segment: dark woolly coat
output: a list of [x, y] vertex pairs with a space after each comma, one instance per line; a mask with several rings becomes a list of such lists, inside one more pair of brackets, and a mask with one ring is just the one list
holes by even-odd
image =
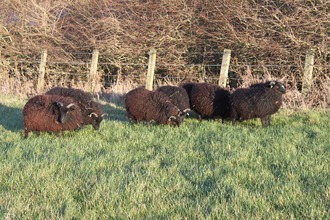
[[172, 103], [180, 109], [180, 111], [185, 113], [189, 111], [190, 111], [190, 102], [188, 94], [185, 89], [179, 87], [173, 86], [164, 86], [160, 87], [156, 90], [162, 92], [168, 96]]
[[241, 88], [237, 89], [232, 93], [231, 98], [231, 107], [230, 118], [232, 119], [232, 123], [236, 124], [237, 120], [240, 121], [256, 118], [260, 118], [263, 126], [265, 127], [270, 124], [270, 116], [278, 111], [282, 103], [282, 95], [286, 92], [284, 84], [280, 82], [276, 81], [270, 81], [263, 83], [259, 83], [251, 85], [250, 88]]
[[223, 122], [224, 119], [229, 117], [230, 110], [229, 106], [230, 98], [230, 93], [228, 90], [224, 89], [219, 86], [215, 84], [203, 83], [199, 83], [194, 85], [191, 91], [191, 100], [193, 107], [194, 111], [199, 114], [200, 118], [207, 116], [211, 118], [216, 117], [221, 117]]
[[51, 95], [57, 95], [61, 96], [70, 97], [74, 99], [75, 103], [77, 103], [81, 109], [83, 118], [83, 125], [89, 125], [91, 124], [95, 130], [99, 130], [100, 124], [103, 119], [104, 114], [103, 113], [103, 108], [101, 104], [97, 102], [95, 102], [92, 95], [79, 89], [67, 88], [59, 87], [55, 87], [48, 91], [46, 94]]
[[179, 87], [185, 89], [187, 93], [189, 98], [190, 108], [191, 109], [193, 109], [193, 106], [191, 100], [191, 92], [194, 85], [199, 84], [197, 83], [190, 82], [186, 83], [183, 83], [179, 85]]
[[167, 95], [159, 91], [150, 91], [142, 87], [129, 91], [125, 97], [125, 106], [127, 114], [128, 119], [132, 120], [133, 123], [137, 123], [137, 121], [146, 121], [148, 125], [153, 119], [157, 124], [175, 125], [179, 126], [181, 122], [179, 116], [181, 112], [178, 107], [172, 104]]
[[[82, 125], [82, 118], [81, 111], [78, 105], [74, 103], [73, 99], [69, 97], [65, 97], [53, 95], [39, 95], [30, 99], [24, 106], [23, 111], [25, 138], [29, 137], [28, 136], [29, 132], [35, 132], [39, 135], [41, 131], [52, 132], [58, 135], [60, 131], [61, 132], [68, 130], [73, 130], [77, 128]], [[65, 119], [62, 124], [60, 118], [64, 111], [66, 115]]]

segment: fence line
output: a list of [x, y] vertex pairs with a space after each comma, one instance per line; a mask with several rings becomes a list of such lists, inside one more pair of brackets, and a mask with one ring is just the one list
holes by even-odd
[[40, 62], [39, 71], [37, 87], [37, 92], [40, 93], [44, 87], [44, 82], [46, 67], [47, 54], [47, 50], [42, 50], [41, 54], [41, 58]]
[[[291, 67], [302, 68], [306, 66], [304, 65], [295, 65], [287, 64], [283, 65], [269, 64], [230, 64], [230, 67]], [[193, 66], [199, 67], [197, 66], [206, 67], [220, 67], [223, 65], [219, 64], [181, 64], [157, 63], [156, 66], [191, 66], [195, 67]], [[98, 62], [98, 65], [115, 65], [126, 66], [124, 65], [131, 66], [148, 66], [148, 63], [126, 63], [102, 62]], [[52, 61], [48, 61], [45, 63], [50, 64], [66, 64], [85, 65], [89, 65], [92, 63], [90, 62], [76, 62]], [[5, 61], [3, 62], [12, 63], [21, 63], [36, 64], [40, 64], [40, 61]], [[330, 65], [315, 65], [314, 63], [313, 67], [317, 67], [315, 68], [321, 67], [330, 68]]]
[[92, 60], [90, 69], [90, 73], [88, 79], [89, 89], [91, 93], [95, 94], [95, 90], [97, 77], [97, 69], [98, 63], [99, 51], [96, 49], [94, 49], [92, 57]]
[[154, 71], [155, 71], [156, 61], [156, 52], [158, 52], [154, 49], [151, 49], [149, 53], [149, 60], [147, 76], [146, 83], [146, 89], [151, 90], [153, 89]]
[[[172, 79], [177, 79], [175, 80], [182, 79], [186, 79], [197, 80], [202, 78], [199, 77], [179, 77], [171, 76], [165, 78]], [[125, 78], [145, 78], [148, 76], [125, 76]], [[230, 80], [243, 81], [243, 79], [241, 78], [231, 77], [226, 78]], [[202, 79], [206, 80], [214, 80], [214, 81], [218, 80], [218, 78], [212, 77], [205, 77]], [[289, 79], [285, 81], [288, 82], [297, 82], [301, 83], [303, 82], [303, 78], [302, 80], [296, 80], [298, 79], [292, 80]], [[330, 80], [313, 80], [313, 82], [330, 82]], [[79, 76], [86, 76], [86, 74], [68, 74], [66, 75]], [[163, 79], [164, 77], [159, 76], [155, 76], [156, 79]], [[104, 76], [113, 77], [117, 77], [117, 75], [106, 75]], [[38, 79], [29, 79], [32, 81], [38, 81]], [[65, 80], [67, 81], [62, 81], [65, 82], [72, 82], [72, 80]], [[77, 80], [74, 82], [87, 82], [85, 81], [77, 81]], [[61, 80], [57, 80], [55, 81], [61, 82]], [[45, 82], [49, 81], [50, 80], [45, 80]], [[141, 85], [146, 85], [144, 84], [138, 84]], [[125, 84], [124, 82], [123, 84]]]
[[314, 60], [314, 50], [312, 49], [306, 53], [305, 65], [304, 70], [303, 84], [302, 89], [302, 93], [306, 96], [308, 96], [310, 92], [312, 84], [312, 79]]
[[225, 49], [223, 55], [222, 59], [222, 63], [220, 72], [219, 83], [218, 81], [219, 86], [224, 87], [226, 87], [227, 83], [228, 73], [230, 64], [231, 50]]
[[[47, 64], [66, 64], [87, 65], [90, 69], [89, 73], [85, 74], [65, 74], [71, 76], [86, 75], [88, 80], [89, 88], [89, 92], [94, 94], [96, 86], [100, 81], [100, 77], [97, 72], [97, 67], [100, 65], [129, 66], [149, 66], [145, 76], [138, 76], [142, 78], [146, 78], [145, 88], [152, 90], [154, 79], [159, 77], [154, 77], [155, 67], [158, 66], [178, 66], [209, 67], [221, 67], [220, 70], [218, 79], [216, 78], [202, 77], [204, 79], [218, 80], [218, 84], [226, 88], [228, 78], [229, 79], [241, 80], [237, 78], [228, 77], [229, 67], [288, 67], [303, 68], [304, 75], [302, 81], [302, 93], [307, 96], [310, 93], [313, 80], [313, 67], [325, 67], [329, 68], [330, 66], [326, 65], [314, 65], [314, 50], [309, 50], [306, 52], [304, 65], [262, 65], [230, 64], [231, 50], [226, 49], [222, 52], [218, 52], [218, 54], [222, 54], [222, 62], [218, 64], [168, 64], [164, 63], [162, 64], [156, 63], [156, 56], [157, 52], [155, 49], [151, 49], [149, 53], [149, 60], [148, 64], [138, 63], [131, 63], [97, 62], [100, 55], [98, 50], [95, 49], [92, 54], [92, 59], [88, 62], [65, 62], [47, 61], [47, 50], [41, 50], [41, 57], [40, 61], [3, 61], [10, 63], [34, 63], [39, 65], [37, 84], [37, 92], [39, 93], [43, 91], [45, 79], [45, 73]], [[191, 79], [199, 79], [200, 77], [168, 77], [174, 79], [188, 78]], [[116, 77], [120, 80], [121, 75], [102, 75], [104, 77]], [[132, 76], [124, 76], [127, 77], [134, 77]], [[121, 72], [117, 73], [121, 74]]]

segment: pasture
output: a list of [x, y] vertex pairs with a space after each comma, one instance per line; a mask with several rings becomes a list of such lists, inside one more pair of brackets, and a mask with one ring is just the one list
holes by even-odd
[[251, 120], [232, 126], [230, 121], [221, 124], [219, 120], [199, 122], [196, 118], [187, 118], [180, 127], [176, 127], [139, 124], [133, 125], [127, 120], [122, 100], [111, 103], [101, 102], [109, 115], [102, 123], [99, 131], [94, 131], [90, 125], [72, 132], [66, 132], [64, 137], [57, 137], [53, 134], [43, 133], [38, 137], [31, 133], [28, 139], [23, 139], [22, 108], [28, 99], [17, 96], [0, 95], [0, 168], [0, 219], [7, 219], [330, 219], [330, 137], [330, 112], [326, 110], [298, 110], [282, 109], [272, 117], [272, 125], [263, 129], [259, 120]]

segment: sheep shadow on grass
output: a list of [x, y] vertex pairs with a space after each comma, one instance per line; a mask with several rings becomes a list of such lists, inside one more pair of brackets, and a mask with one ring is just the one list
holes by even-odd
[[[126, 113], [124, 101], [124, 95], [118, 94], [114, 94], [102, 93], [99, 98], [99, 102], [100, 100], [104, 101], [102, 102], [103, 112], [108, 114], [109, 115], [105, 116], [105, 120], [109, 120], [110, 121], [112, 120], [125, 122], [128, 121], [127, 116], [126, 118]], [[104, 103], [105, 101], [105, 105]]]
[[0, 121], [0, 126], [1, 126], [5, 129], [14, 132], [21, 131], [23, 128], [23, 120], [22, 109], [18, 108], [9, 107], [0, 103], [0, 116], [1, 114]]

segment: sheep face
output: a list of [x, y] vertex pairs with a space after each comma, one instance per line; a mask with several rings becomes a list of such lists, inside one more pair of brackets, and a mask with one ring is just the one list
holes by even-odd
[[183, 121], [186, 116], [186, 114], [181, 112], [180, 112], [176, 115], [170, 116], [168, 120], [168, 124], [175, 126], [178, 126], [178, 128]]
[[167, 121], [169, 122], [165, 123], [171, 125], [176, 126], [180, 126], [180, 125], [183, 121], [186, 116], [186, 113], [181, 112], [176, 106], [175, 107], [171, 107], [169, 110], [170, 116], [169, 116]]
[[105, 113], [101, 115], [99, 115], [94, 112], [91, 113], [87, 116], [92, 118], [91, 122], [90, 122], [93, 127], [95, 130], [99, 130], [100, 126], [101, 121], [102, 122], [104, 116], [109, 114]]
[[188, 112], [191, 110], [189, 109], [185, 109], [184, 111], [180, 111], [175, 115], [171, 116], [168, 121], [170, 121], [169, 125], [170, 124], [174, 126], [179, 126], [182, 122], [183, 124], [184, 119], [189, 116]]
[[57, 104], [59, 111], [59, 122], [61, 123], [65, 123], [71, 120], [72, 114], [71, 116], [70, 111], [74, 111], [76, 107], [74, 103], [71, 103], [67, 105], [65, 105], [61, 102], [57, 102]]
[[266, 82], [266, 86], [271, 89], [276, 90], [281, 93], [284, 94], [286, 93], [286, 89], [284, 84], [278, 81], [268, 81], [270, 82]]
[[186, 117], [186, 113], [180, 111], [177, 115], [173, 116], [172, 116], [168, 119], [170, 123], [168, 123], [174, 126], [180, 126], [180, 125], [184, 120]]

